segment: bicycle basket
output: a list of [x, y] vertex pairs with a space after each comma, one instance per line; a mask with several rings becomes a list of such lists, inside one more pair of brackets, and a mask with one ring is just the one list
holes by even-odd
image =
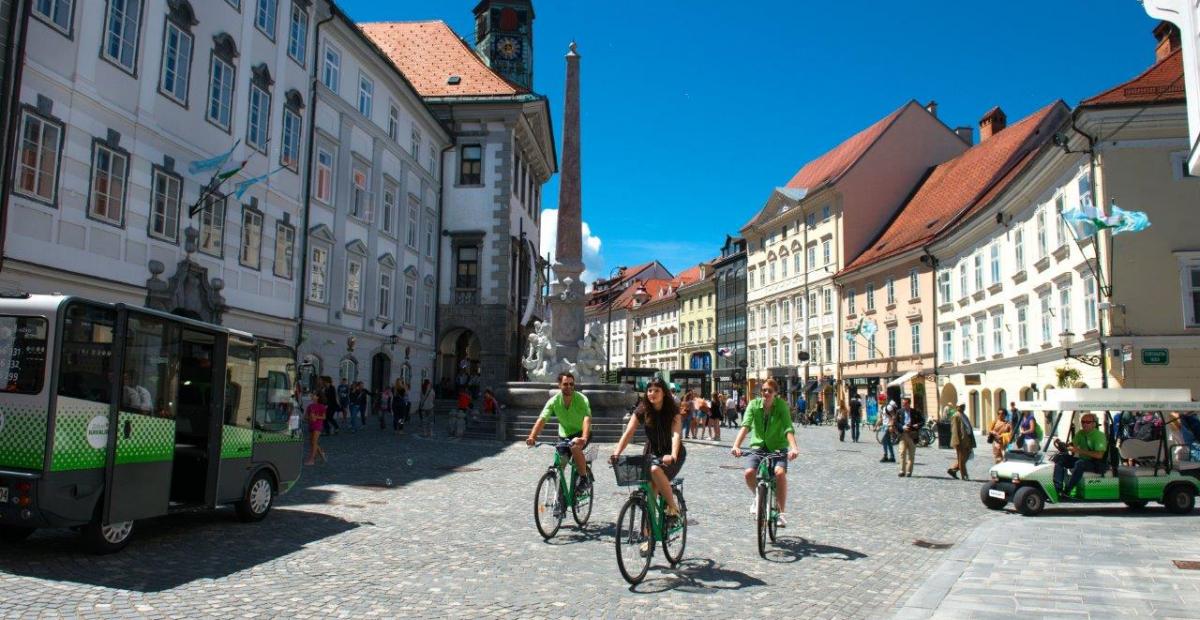
[[633, 486], [638, 484], [643, 481], [648, 480], [646, 469], [646, 460], [644, 455], [619, 456], [617, 463], [613, 466], [616, 479], [617, 486]]

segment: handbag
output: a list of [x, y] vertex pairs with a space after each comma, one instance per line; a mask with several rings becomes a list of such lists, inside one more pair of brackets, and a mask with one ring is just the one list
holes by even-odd
[[995, 442], [995, 437], [994, 433], [989, 433], [987, 437], [987, 443], [991, 444]]

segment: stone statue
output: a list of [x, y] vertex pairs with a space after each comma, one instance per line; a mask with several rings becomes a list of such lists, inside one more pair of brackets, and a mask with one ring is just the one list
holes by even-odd
[[529, 353], [521, 362], [527, 373], [529, 380], [535, 382], [556, 382], [559, 372], [570, 372], [575, 375], [577, 365], [566, 359], [557, 359], [555, 352], [555, 345], [551, 332], [551, 325], [547, 322], [537, 321], [534, 325], [534, 331], [530, 333], [527, 339], [529, 344]]
[[607, 358], [603, 336], [598, 333], [601, 329], [593, 330], [596, 325], [588, 325], [584, 338], [578, 341], [579, 352], [576, 366], [581, 376], [576, 378], [581, 382], [586, 383], [598, 382]]

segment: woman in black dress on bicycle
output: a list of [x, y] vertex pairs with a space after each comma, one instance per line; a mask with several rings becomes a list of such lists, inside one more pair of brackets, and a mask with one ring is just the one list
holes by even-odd
[[646, 442], [643, 454], [661, 459], [662, 465], [651, 465], [650, 470], [651, 483], [656, 493], [666, 501], [667, 507], [666, 512], [668, 519], [677, 518], [679, 513], [670, 482], [679, 472], [686, 458], [686, 451], [682, 443], [680, 410], [663, 379], [655, 377], [648, 384], [645, 398], [639, 403], [610, 459], [614, 463], [633, 438], [639, 424], [645, 427]]

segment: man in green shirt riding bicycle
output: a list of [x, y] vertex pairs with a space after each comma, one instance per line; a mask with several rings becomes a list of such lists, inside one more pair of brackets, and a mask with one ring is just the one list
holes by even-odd
[[533, 446], [546, 423], [552, 417], [557, 419], [560, 438], [571, 441], [570, 450], [581, 479], [579, 483], [585, 490], [589, 484], [589, 477], [583, 450], [587, 446], [590, 436], [591, 414], [589, 401], [584, 394], [575, 392], [575, 377], [569, 372], [562, 372], [558, 377], [559, 392], [548, 400], [526, 440], [526, 445]]
[[[779, 511], [777, 522], [777, 527], [787, 527], [784, 516], [787, 488], [786, 474], [788, 462], [799, 456], [795, 433], [787, 403], [783, 398], [777, 398], [778, 385], [774, 379], [768, 379], [762, 387], [762, 398], [755, 399], [747, 405], [742, 426], [734, 440], [731, 452], [736, 457], [742, 456], [743, 452], [740, 447], [746, 436], [750, 434], [750, 448], [764, 450], [769, 452], [787, 449], [787, 461], [777, 461], [775, 466], [777, 506]], [[762, 457], [750, 454], [747, 467], [744, 471], [745, 481], [751, 493], [755, 493], [757, 470]], [[756, 505], [751, 512], [758, 510]]]

